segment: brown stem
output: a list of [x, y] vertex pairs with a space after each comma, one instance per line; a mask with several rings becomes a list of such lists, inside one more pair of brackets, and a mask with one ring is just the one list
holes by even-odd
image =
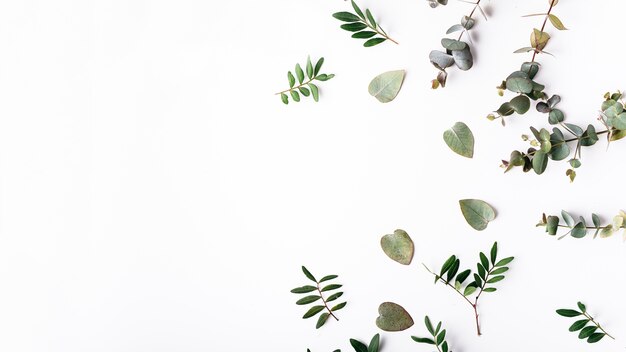
[[289, 92], [293, 90], [296, 90], [300, 88], [305, 86], [310, 83], [317, 78], [315, 77], [314, 77], [310, 79], [309, 80], [291, 88], [280, 92], [275, 93], [275, 95], [278, 95]]
[[588, 313], [584, 312], [582, 313], [605, 334], [612, 339], [614, 340], [616, 339], [612, 336], [601, 327], [600, 324], [595, 321], [593, 317], [591, 317]]
[[[541, 28], [541, 32], [543, 32], [545, 28], [546, 24], [552, 9], [554, 5], [554, 1], [550, 1], [550, 6], [548, 11], [544, 19], [544, 21]], [[531, 62], [534, 62], [537, 52], [536, 48], [533, 54]]]
[[480, 336], [482, 335], [479, 321], [479, 314], [477, 309], [477, 305], [472, 306], [474, 307], [475, 318], [477, 331], [477, 335]]
[[333, 313], [331, 309], [328, 306], [326, 301], [323, 296], [322, 292], [320, 288], [319, 281], [317, 284], [317, 290], [323, 302], [325, 307], [330, 315], [331, 316], [337, 321], [339, 320]]

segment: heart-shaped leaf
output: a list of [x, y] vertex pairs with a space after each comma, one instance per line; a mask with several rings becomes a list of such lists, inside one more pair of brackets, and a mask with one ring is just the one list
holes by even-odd
[[397, 262], [404, 265], [408, 265], [411, 263], [414, 253], [414, 244], [409, 235], [403, 230], [398, 229], [392, 234], [387, 234], [381, 238], [381, 246], [384, 252], [388, 257]]
[[474, 138], [472, 133], [468, 126], [462, 122], [457, 122], [451, 129], [444, 131], [443, 138], [445, 142], [450, 148], [451, 150], [460, 155], [469, 158], [473, 158], [474, 142]]
[[402, 85], [405, 75], [405, 70], [397, 70], [383, 73], [375, 77], [370, 83], [368, 89], [369, 94], [373, 96], [381, 102], [386, 103], [392, 101], [398, 94]]
[[403, 331], [413, 326], [414, 322], [412, 318], [406, 310], [401, 306], [395, 303], [389, 302], [385, 302], [380, 305], [378, 310], [379, 314], [378, 318], [376, 320], [376, 324], [381, 330], [392, 332]]
[[475, 199], [465, 199], [459, 201], [461, 210], [463, 215], [470, 226], [476, 230], [480, 231], [485, 230], [489, 222], [494, 220], [496, 216], [495, 210], [487, 203], [481, 200]]

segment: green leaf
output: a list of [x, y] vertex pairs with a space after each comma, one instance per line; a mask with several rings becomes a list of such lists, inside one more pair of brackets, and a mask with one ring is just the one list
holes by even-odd
[[491, 275], [498, 275], [506, 272], [509, 271], [509, 268], [505, 266], [505, 267], [494, 269], [491, 273]]
[[291, 88], [293, 88], [295, 84], [295, 78], [291, 72], [292, 71], [288, 71], [288, 79], [290, 87]]
[[302, 95], [305, 95], [303, 96], [308, 97], [310, 95], [310, 91], [305, 87], [299, 87], [298, 89]]
[[506, 81], [506, 88], [511, 91], [519, 93], [530, 93], [533, 89], [533, 82], [529, 79], [527, 73], [520, 71], [516, 71], [509, 76]]
[[320, 283], [327, 281], [332, 280], [338, 277], [338, 275], [326, 275], [328, 276], [324, 276], [319, 282]]
[[316, 326], [316, 329], [318, 329], [324, 325], [328, 319], [330, 315], [329, 313], [325, 312], [319, 316]]
[[292, 98], [295, 102], [299, 102], [300, 100], [300, 96], [297, 91], [293, 90], [291, 90], [290, 93], [292, 97]]
[[385, 41], [387, 39], [385, 38], [374, 38], [367, 40], [364, 44], [363, 43], [364, 47], [371, 47], [379, 44]]
[[550, 124], [554, 125], [559, 123], [563, 121], [564, 119], [564, 115], [562, 111], [558, 109], [554, 109], [549, 112], [549, 116], [548, 120]]
[[482, 266], [487, 270], [488, 270], [490, 265], [489, 266], [489, 261], [487, 257], [484, 253], [482, 253], [481, 251], [479, 255]]
[[369, 344], [368, 348], [368, 352], [378, 352], [379, 348], [380, 339], [380, 335], [379, 334], [375, 334], [377, 335], [374, 335]]
[[435, 342], [430, 338], [422, 338], [414, 336], [411, 336], [411, 337], [415, 342], [427, 344], [435, 345]]
[[448, 282], [452, 281], [452, 280], [458, 271], [458, 270], [460, 266], [460, 260], [457, 259], [454, 263], [450, 269], [447, 274], [447, 278], [446, 282]]
[[494, 266], [495, 267], [500, 267], [504, 266], [508, 264], [514, 260], [514, 257], [507, 257], [509, 258], [505, 258], [497, 262]]
[[459, 201], [461, 210], [465, 219], [470, 226], [476, 230], [481, 231], [487, 228], [488, 223], [494, 220], [496, 216], [495, 210], [487, 203], [481, 200], [475, 199], [464, 199]]
[[338, 292], [334, 294], [333, 294], [327, 298], [326, 302], [330, 302], [335, 300], [342, 296], [343, 294], [343, 292]]
[[582, 238], [586, 236], [587, 234], [587, 230], [585, 224], [581, 222], [578, 222], [574, 227], [571, 232], [571, 236], [575, 238]]
[[354, 23], [344, 24], [339, 27], [347, 31], [356, 32], [364, 29], [368, 26], [361, 22], [356, 22]]
[[376, 22], [369, 9], [366, 9], [366, 16], [369, 22], [372, 26], [372, 27], [376, 28], [378, 27]]
[[290, 292], [293, 293], [299, 294], [312, 292], [318, 289], [316, 288], [318, 287], [306, 285], [308, 286], [304, 286], [292, 289]]
[[338, 284], [330, 284], [332, 285], [328, 285], [321, 289], [321, 292], [324, 292], [338, 289], [342, 287], [342, 285]]
[[306, 277], [313, 281], [317, 283], [317, 280], [315, 278], [306, 267], [302, 266], [302, 270]]
[[592, 213], [592, 219], [593, 223], [596, 228], [600, 228], [601, 226], [601, 224], [600, 219], [598, 215], [594, 213]]
[[577, 305], [581, 312], [586, 312], [586, 306], [581, 302], [577, 302]]
[[477, 289], [476, 287], [472, 286], [467, 286], [464, 291], [463, 294], [464, 296], [468, 296], [475, 292]]
[[443, 38], [441, 41], [442, 46], [447, 49], [453, 51], [459, 51], [463, 50], [467, 47], [467, 43], [458, 40], [446, 38]]
[[554, 236], [558, 232], [559, 218], [556, 216], [548, 216], [547, 221], [546, 228], [546, 232], [550, 235]]
[[343, 302], [341, 303], [340, 303], [331, 308], [331, 311], [336, 311], [341, 309], [345, 307], [347, 303], [348, 302]]
[[414, 323], [413, 319], [403, 307], [395, 303], [389, 302], [385, 302], [380, 305], [378, 309], [379, 315], [376, 320], [376, 325], [384, 331], [388, 331], [392, 332], [405, 330], [411, 327]]
[[366, 345], [361, 342], [354, 339], [350, 339], [350, 343], [355, 350], [357, 352], [368, 352], [367, 347]]
[[506, 277], [501, 275], [499, 276], [495, 276], [491, 278], [486, 282], [489, 284], [491, 284], [496, 283], [503, 280]]
[[434, 326], [433, 328], [432, 323], [429, 317], [427, 316], [425, 316], [425, 325], [427, 328], [427, 330], [432, 334], [430, 335], [435, 335]]
[[302, 298], [295, 303], [298, 305], [304, 305], [312, 303], [320, 299], [321, 299], [321, 297], [317, 295], [312, 295]]
[[465, 123], [461, 122], [456, 122], [452, 128], [445, 131], [443, 135], [443, 138], [445, 142], [451, 150], [460, 155], [469, 158], [473, 158], [474, 146], [474, 137], [470, 129]]
[[394, 100], [401, 88], [405, 75], [405, 70], [397, 70], [383, 73], [375, 77], [370, 83], [368, 89], [369, 94], [373, 96], [381, 102], [386, 103]]
[[546, 153], [540, 150], [538, 150], [535, 154], [532, 160], [532, 167], [536, 174], [541, 175], [545, 170], [547, 168], [548, 158]]
[[300, 84], [302, 84], [304, 80], [304, 73], [299, 63], [297, 64], [296, 65], [295, 71], [296, 73], [296, 77], [297, 77]]
[[311, 91], [311, 93], [315, 102], [318, 102], [319, 100], [319, 89], [315, 84], [311, 83], [308, 84], [308, 85]]
[[304, 314], [303, 319], [306, 319], [316, 315], [317, 314], [322, 311], [325, 307], [326, 306], [320, 305], [316, 306], [314, 306], [311, 308]]
[[498, 289], [491, 287], [487, 287], [489, 288], [485, 288], [483, 291], [488, 293], [493, 292], [494, 292]]
[[578, 337], [581, 339], [585, 339], [589, 337], [597, 330], [597, 326], [587, 326], [580, 331]]
[[570, 332], [574, 332], [580, 330], [586, 326], [586, 324], [590, 321], [587, 319], [582, 319], [584, 320], [579, 320], [572, 324], [569, 329]]
[[288, 96], [284, 93], [279, 94], [281, 95], [281, 99], [284, 104], [288, 104], [289, 103]]
[[551, 14], [548, 16], [550, 21], [555, 28], [559, 30], [567, 30], [567, 29], [563, 24], [559, 18], [555, 15], [553, 14]]
[[601, 340], [605, 335], [604, 333], [592, 333], [587, 340], [588, 343], [595, 343]]
[[436, 345], [439, 345], [444, 341], [446, 333], [446, 332], [445, 328], [440, 334], [439, 333], [436, 339]]
[[438, 276], [443, 276], [454, 264], [456, 261], [456, 257], [457, 256], [453, 255], [445, 261], [441, 269], [440, 275]]
[[365, 20], [365, 17], [362, 11], [358, 5], [352, 0], [351, 0], [352, 6], [355, 11], [355, 12], [361, 19]]
[[468, 278], [471, 273], [471, 270], [468, 269], [464, 271], [460, 273], [459, 273], [455, 279], [455, 281], [461, 284]]
[[409, 265], [412, 260], [414, 252], [414, 245], [412, 240], [408, 234], [403, 230], [398, 229], [392, 234], [387, 234], [381, 238], [381, 246], [385, 254], [391, 259], [403, 265]]
[[530, 38], [531, 46], [534, 48], [540, 51], [544, 49], [548, 42], [550, 38], [550, 36], [548, 33], [541, 31], [537, 29], [534, 29], [531, 35], [531, 40]]
[[324, 58], [322, 56], [317, 62], [314, 69], [314, 76], [317, 76], [319, 73], [324, 62]]
[[521, 95], [519, 95], [511, 100], [510, 103], [511, 107], [515, 110], [516, 113], [521, 114], [525, 114], [530, 108], [530, 100], [527, 96]]
[[565, 222], [570, 228], [573, 227], [574, 223], [574, 219], [573, 218], [569, 213], [564, 210], [562, 210], [561, 213], [561, 215]]
[[306, 69], [307, 77], [310, 79], [312, 79], [313, 75], [313, 68], [311, 60], [309, 55], [309, 57], [307, 59]]
[[569, 309], [560, 309], [555, 312], [558, 314], [565, 317], [574, 317], [582, 315], [582, 313], [575, 310]]
[[361, 39], [367, 39], [372, 37], [376, 35], [378, 33], [371, 31], [363, 31], [355, 33], [352, 36], [352, 38]]
[[348, 22], [358, 22], [362, 20], [357, 16], [349, 12], [338, 12], [331, 15], [335, 18], [341, 21]]

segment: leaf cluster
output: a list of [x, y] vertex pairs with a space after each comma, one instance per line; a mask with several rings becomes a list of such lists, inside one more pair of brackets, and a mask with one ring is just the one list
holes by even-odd
[[573, 309], [559, 309], [555, 312], [561, 316], [570, 318], [581, 317], [582, 319], [576, 321], [570, 326], [569, 331], [572, 332], [578, 332], [578, 338], [583, 340], [586, 339], [588, 343], [595, 343], [607, 336], [614, 338], [606, 332], [587, 312], [586, 306], [582, 303], [578, 301], [577, 306], [579, 310]]
[[350, 343], [356, 352], [377, 352], [379, 351], [380, 341], [380, 336], [381, 335], [378, 334], [374, 335], [369, 344], [370, 345], [365, 345], [365, 344], [355, 339], [350, 339]]
[[[561, 239], [569, 235], [575, 238], [583, 238], [588, 235], [592, 230], [594, 240], [598, 235], [602, 238], [608, 238], [621, 229], [624, 229], [624, 237], [626, 240], [626, 212], [620, 211], [618, 215], [614, 216], [611, 224], [603, 225], [601, 223], [600, 217], [594, 213], [591, 215], [593, 226], [588, 226], [586, 221], [581, 215], [576, 221], [573, 216], [564, 210], [561, 210], [561, 217], [554, 215], [547, 216], [543, 213], [541, 221], [536, 225], [539, 227], [545, 227], [548, 234], [554, 237], [558, 232], [559, 228], [565, 228], [569, 230], [558, 239]], [[562, 218], [565, 225], [560, 224]]]
[[[574, 155], [568, 161], [571, 167], [566, 173], [572, 183], [576, 176], [575, 170], [581, 166], [582, 147], [589, 147], [599, 142], [599, 135], [606, 134], [608, 142], [618, 140], [626, 136], [626, 112], [624, 112], [624, 105], [621, 92], [611, 94], [607, 93], [601, 107], [602, 111], [598, 120], [605, 126], [605, 130], [597, 131], [594, 125], [589, 124], [586, 128], [570, 123], [564, 123], [564, 113], [555, 107], [560, 101], [560, 97], [556, 94], [545, 102], [540, 102], [537, 106], [537, 110], [548, 114], [548, 122], [554, 126], [551, 132], [544, 128], [538, 130], [533, 127], [529, 128], [536, 139], [530, 140], [531, 147], [525, 152], [516, 150], [511, 153], [509, 160], [503, 160], [503, 166], [506, 172], [515, 167], [522, 167], [525, 173], [532, 170], [537, 174], [541, 174], [546, 170], [549, 160], [559, 161], [567, 159], [574, 149]], [[573, 149], [568, 143], [575, 143]], [[527, 135], [522, 138], [528, 140]]]
[[352, 0], [351, 1], [354, 13], [345, 11], [334, 13], [332, 16], [337, 19], [347, 23], [341, 25], [340, 28], [353, 33], [351, 38], [360, 39], [368, 39], [363, 43], [364, 47], [371, 47], [382, 43], [388, 40], [398, 43], [391, 39], [375, 20], [370, 10], [366, 9], [364, 13], [359, 6]]
[[303, 315], [302, 319], [308, 319], [322, 312], [319, 316], [316, 326], [317, 329], [324, 325], [331, 316], [336, 320], [338, 320], [334, 313], [334, 312], [344, 308], [347, 303], [346, 302], [338, 303], [331, 308], [327, 305], [331, 302], [336, 300], [342, 296], [344, 292], [337, 292], [324, 299], [323, 292], [335, 291], [343, 286], [340, 284], [327, 284], [322, 287], [322, 283], [336, 279], [338, 275], [329, 275], [325, 276], [318, 281], [306, 267], [302, 266], [302, 270], [305, 276], [311, 281], [315, 283], [315, 285], [306, 285], [292, 289], [291, 292], [295, 294], [304, 294], [313, 293], [296, 301], [296, 305], [306, 305], [314, 303], [321, 303], [313, 306]]
[[446, 336], [446, 330], [442, 329], [442, 322], [440, 322], [434, 327], [429, 317], [425, 315], [425, 325], [428, 331], [431, 335], [431, 337], [424, 337], [410, 336], [413, 340], [419, 343], [432, 345], [436, 346], [437, 350], [440, 352], [449, 352], [449, 345], [445, 338]]
[[[335, 74], [326, 74], [320, 73], [324, 61], [323, 57], [318, 60], [314, 67], [309, 56], [304, 70], [298, 62], [295, 67], [295, 74], [288, 70], [287, 76], [289, 85], [289, 89], [276, 94], [281, 96], [282, 103], [289, 104], [289, 94], [294, 102], [300, 102], [301, 98], [300, 95], [307, 97], [312, 96], [315, 102], [319, 102], [319, 87], [312, 81], [326, 81], [333, 78]], [[296, 77], [297, 79], [298, 85], [296, 85]], [[305, 78], [305, 72], [306, 74], [306, 81]]]

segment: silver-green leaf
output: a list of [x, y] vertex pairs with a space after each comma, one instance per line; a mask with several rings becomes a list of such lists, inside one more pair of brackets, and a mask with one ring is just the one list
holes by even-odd
[[404, 70], [396, 70], [383, 73], [375, 77], [370, 83], [368, 89], [369, 94], [373, 96], [381, 102], [386, 103], [392, 101], [396, 97], [400, 90], [406, 73]]
[[445, 131], [443, 135], [444, 140], [451, 150], [460, 155], [469, 158], [473, 158], [474, 146], [474, 137], [470, 129], [465, 123], [461, 122], [456, 122], [452, 128]]
[[408, 265], [411, 263], [414, 253], [414, 243], [408, 234], [403, 230], [398, 229], [392, 234], [387, 234], [381, 238], [381, 246], [384, 252], [388, 257], [397, 262], [404, 265]]
[[475, 199], [464, 199], [459, 201], [460, 207], [463, 215], [470, 226], [476, 230], [481, 231], [487, 228], [488, 223], [494, 220], [496, 216], [495, 210], [487, 203], [481, 200]]

